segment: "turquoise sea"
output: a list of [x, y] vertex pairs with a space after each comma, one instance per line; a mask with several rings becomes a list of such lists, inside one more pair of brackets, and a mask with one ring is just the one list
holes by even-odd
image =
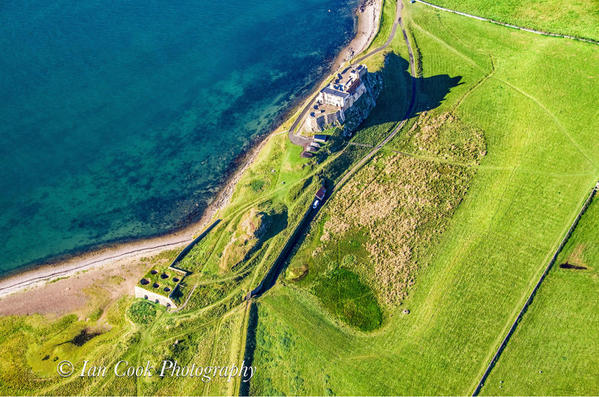
[[269, 131], [277, 119], [321, 78], [340, 48], [352, 38], [354, 29], [353, 11], [359, 0], [177, 0], [126, 0], [2, 0], [0, 8], [0, 275], [21, 267], [115, 242], [165, 233], [196, 219], [230, 170], [235, 160], [256, 137]]

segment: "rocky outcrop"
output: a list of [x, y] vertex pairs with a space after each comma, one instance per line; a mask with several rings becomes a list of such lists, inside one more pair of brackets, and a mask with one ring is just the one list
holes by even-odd
[[358, 99], [354, 105], [345, 111], [345, 121], [343, 125], [343, 135], [346, 137], [351, 137], [360, 124], [365, 120], [376, 105], [376, 101], [383, 87], [383, 80], [382, 75], [379, 71], [375, 73], [368, 73], [363, 78], [363, 82], [366, 88], [366, 92]]

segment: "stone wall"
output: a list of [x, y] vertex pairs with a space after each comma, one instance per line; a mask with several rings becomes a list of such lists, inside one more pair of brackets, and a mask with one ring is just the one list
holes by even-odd
[[383, 83], [382, 74], [378, 72], [376, 73], [369, 73], [364, 76], [363, 79], [364, 86], [366, 91], [358, 99], [351, 108], [348, 109], [345, 113], [345, 121], [343, 131], [343, 136], [350, 137], [360, 124], [365, 120], [376, 105], [376, 101], [382, 89]]
[[164, 306], [169, 307], [176, 308], [175, 303], [169, 298], [156, 293], [145, 289], [135, 285], [135, 297], [138, 298], [147, 299], [153, 302], [158, 303]]

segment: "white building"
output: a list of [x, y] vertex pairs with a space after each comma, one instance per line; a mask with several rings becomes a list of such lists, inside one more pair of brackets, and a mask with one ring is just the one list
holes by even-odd
[[351, 95], [347, 92], [341, 91], [337, 89], [327, 86], [321, 90], [316, 100], [326, 104], [340, 107], [346, 109], [350, 101]]
[[321, 90], [317, 96], [313, 109], [308, 116], [304, 125], [307, 130], [314, 132], [324, 130], [327, 126], [345, 123], [345, 112], [367, 91], [362, 79], [367, 74], [367, 68], [363, 65], [356, 66], [351, 66], [336, 75], [334, 80]]

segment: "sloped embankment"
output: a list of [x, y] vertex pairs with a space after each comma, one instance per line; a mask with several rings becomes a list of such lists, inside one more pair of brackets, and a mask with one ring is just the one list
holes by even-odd
[[[479, 162], [486, 153], [485, 139], [481, 130], [471, 127], [448, 112], [435, 117], [423, 114], [410, 130], [400, 136], [394, 145], [397, 149], [380, 154], [361, 170], [335, 195], [311, 229], [304, 244], [292, 260], [287, 275], [299, 284], [309, 289], [320, 299], [323, 306], [344, 322], [363, 330], [371, 330], [381, 324], [379, 307], [390, 309], [400, 304], [416, 281], [419, 268], [427, 264], [423, 255], [424, 249], [440, 236], [465, 194]], [[352, 288], [326, 286], [329, 280], [354, 280]], [[339, 278], [340, 270], [344, 277]]]

